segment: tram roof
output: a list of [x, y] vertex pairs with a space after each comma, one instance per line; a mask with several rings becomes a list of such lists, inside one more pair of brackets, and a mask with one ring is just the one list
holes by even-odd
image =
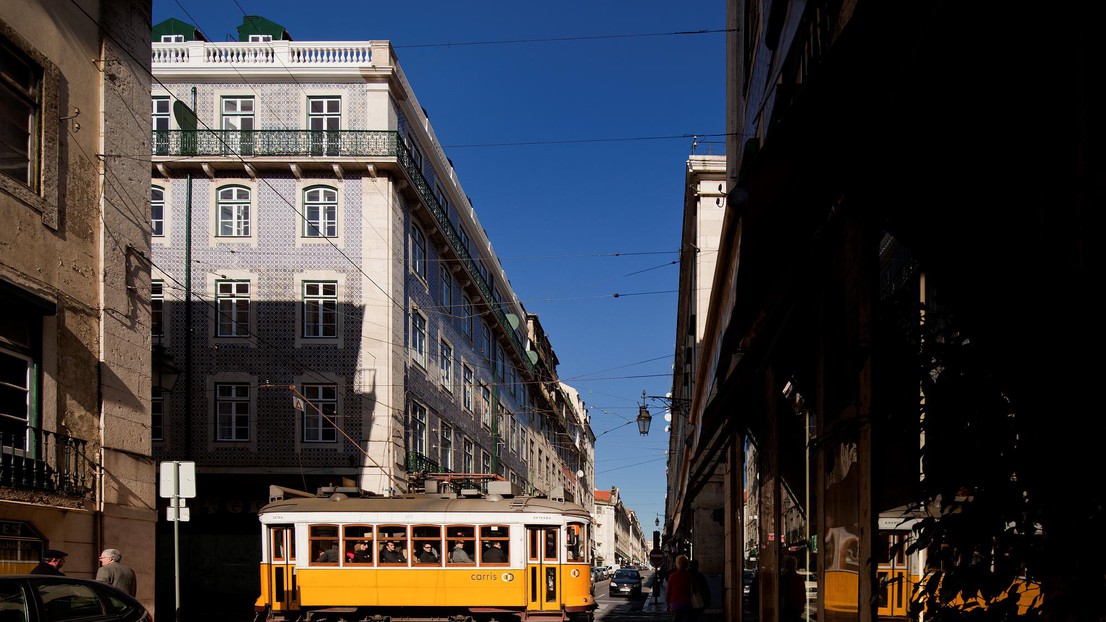
[[404, 512], [451, 513], [550, 513], [589, 517], [587, 510], [577, 503], [543, 497], [527, 496], [503, 497], [496, 495], [465, 497], [447, 494], [429, 494], [417, 493], [391, 497], [377, 496], [366, 497], [350, 496], [340, 492], [324, 496], [297, 496], [282, 499], [278, 498], [261, 508], [260, 513], [287, 512], [307, 513], [312, 512], [335, 512], [386, 513], [391, 514]]

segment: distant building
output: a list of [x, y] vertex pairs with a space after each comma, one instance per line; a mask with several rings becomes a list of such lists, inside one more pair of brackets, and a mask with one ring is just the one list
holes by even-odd
[[555, 355], [537, 320], [521, 306], [454, 168], [387, 41], [294, 41], [283, 26], [249, 15], [238, 29], [239, 42], [211, 44], [185, 23], [161, 23], [152, 30], [166, 35], [153, 43], [152, 196], [155, 341], [185, 373], [174, 392], [154, 396], [153, 443], [158, 459], [196, 462], [198, 497], [190, 502], [187, 593], [220, 598], [234, 615], [252, 611], [259, 530], [255, 514], [273, 483], [303, 489], [346, 484], [387, 496], [419, 488], [426, 473], [451, 473], [479, 484], [482, 476], [499, 476], [523, 489], [581, 501], [594, 478], [593, 437], [582, 402], [569, 397], [557, 380]]
[[47, 0], [0, 3], [0, 228], [0, 497], [0, 574], [24, 573], [36, 565], [47, 548], [67, 551], [66, 575], [91, 578], [103, 547], [118, 548], [140, 577], [137, 597], [153, 609], [157, 482], [149, 435], [151, 388], [148, 178], [149, 0], [118, 0], [74, 4]]

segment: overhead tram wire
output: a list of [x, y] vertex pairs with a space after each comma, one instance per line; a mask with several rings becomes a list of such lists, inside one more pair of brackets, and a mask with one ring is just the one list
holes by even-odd
[[635, 33], [608, 35], [588, 35], [542, 38], [518, 39], [422, 44], [392, 45], [397, 49], [438, 48], [472, 46], [503, 45], [537, 43], [545, 43], [604, 40], [632, 38], [697, 35], [733, 32], [737, 29], [702, 29], [694, 31], [675, 31], [651, 33]]

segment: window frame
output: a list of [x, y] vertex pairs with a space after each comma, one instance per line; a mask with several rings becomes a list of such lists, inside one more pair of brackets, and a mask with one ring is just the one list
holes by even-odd
[[[301, 337], [305, 339], [334, 340], [338, 338], [339, 300], [339, 283], [335, 280], [315, 279], [301, 281]], [[328, 292], [327, 288], [332, 288], [333, 292]]]
[[427, 283], [428, 249], [426, 235], [418, 225], [412, 223], [411, 228], [411, 271], [425, 283]]
[[165, 187], [155, 185], [151, 187], [151, 208], [150, 213], [151, 237], [165, 237]]
[[412, 452], [427, 458], [429, 413], [428, 408], [424, 405], [412, 399], [409, 411], [409, 446]]
[[[306, 444], [332, 444], [338, 442], [338, 431], [337, 426], [339, 398], [337, 385], [328, 383], [305, 383], [300, 386], [300, 391], [310, 405], [305, 407], [301, 417], [301, 441]], [[313, 431], [313, 438], [309, 438], [309, 430]], [[309, 429], [309, 423], [313, 424]]]
[[452, 345], [448, 343], [445, 339], [439, 339], [439, 366], [441, 386], [449, 393], [454, 393], [453, 382], [453, 369], [454, 361]]
[[[222, 238], [239, 239], [252, 237], [252, 214], [253, 190], [247, 186], [236, 184], [227, 184], [215, 189], [216, 197], [215, 218], [215, 238]], [[223, 194], [228, 191], [235, 193], [245, 193], [245, 197], [224, 198]], [[231, 208], [231, 212], [227, 213], [226, 208]]]
[[411, 360], [425, 370], [427, 363], [427, 340], [428, 336], [427, 319], [422, 313], [417, 310], [412, 310], [411, 315], [411, 332], [409, 349], [411, 353]]
[[439, 462], [442, 469], [447, 472], [451, 472], [453, 468], [453, 439], [454, 431], [453, 426], [443, 421], [439, 423]]
[[[215, 283], [216, 329], [215, 338], [247, 338], [251, 336], [252, 312], [252, 282], [245, 279], [217, 279]], [[224, 292], [224, 286], [233, 286], [234, 291]], [[224, 313], [224, 302], [230, 309], [230, 314]], [[239, 290], [242, 285], [246, 288], [244, 296]], [[244, 322], [240, 316], [245, 313]]]
[[[10, 52], [11, 60], [27, 66], [29, 71], [26, 82], [10, 76], [0, 78], [0, 82], [12, 97], [29, 98], [33, 108], [27, 116], [28, 162], [26, 181], [0, 172], [0, 189], [40, 214], [42, 223], [52, 229], [58, 229], [60, 222], [60, 178], [62, 166], [60, 144], [60, 134], [67, 125], [49, 121], [60, 119], [61, 72], [45, 55], [41, 53], [17, 32], [0, 22], [0, 48]], [[5, 96], [0, 101], [11, 101]]]
[[[304, 189], [302, 193], [302, 224], [301, 237], [307, 239], [331, 239], [338, 238], [339, 196], [338, 190], [332, 187], [323, 185], [314, 185]], [[314, 193], [320, 193], [319, 199], [314, 199], [310, 196]], [[317, 214], [312, 214], [312, 209], [318, 209]], [[329, 197], [327, 193], [333, 193], [333, 198]]]
[[[219, 381], [214, 384], [215, 416], [215, 441], [219, 443], [237, 443], [250, 442], [252, 434], [250, 422], [252, 418], [253, 404], [253, 393], [251, 383], [241, 382], [225, 382]], [[223, 413], [220, 405], [245, 405], [245, 412], [236, 411], [229, 413]], [[234, 395], [225, 395], [220, 391], [224, 389], [234, 389]], [[245, 397], [239, 394], [239, 390], [245, 390]], [[244, 438], [237, 436], [244, 430]], [[229, 438], [225, 432], [232, 432]], [[229, 419], [229, 425], [223, 421]]]

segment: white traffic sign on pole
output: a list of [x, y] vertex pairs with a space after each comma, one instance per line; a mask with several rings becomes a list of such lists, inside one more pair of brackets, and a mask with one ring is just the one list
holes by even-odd
[[159, 492], [160, 497], [165, 498], [179, 497], [186, 498], [195, 498], [196, 492], [195, 462], [186, 462], [172, 461], [161, 463], [160, 471]]
[[167, 512], [167, 520], [172, 521], [176, 521], [179, 513], [179, 520], [182, 522], [189, 522], [190, 518], [190, 508], [182, 506], [178, 508], [170, 507], [166, 508]]

